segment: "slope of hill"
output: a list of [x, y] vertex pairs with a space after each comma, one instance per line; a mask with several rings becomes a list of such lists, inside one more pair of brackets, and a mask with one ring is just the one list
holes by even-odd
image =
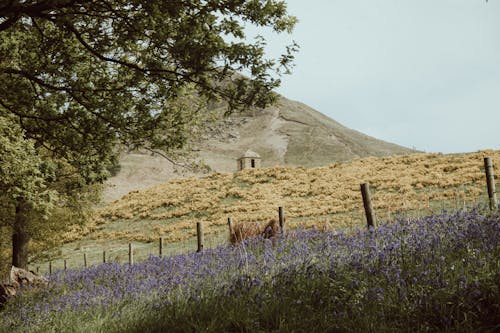
[[500, 165], [500, 151], [485, 151], [476, 153], [451, 155], [431, 154], [417, 154], [378, 158], [372, 157], [337, 163], [324, 167], [309, 168], [295, 167], [273, 167], [249, 170], [235, 173], [216, 173], [203, 178], [178, 179], [141, 191], [134, 191], [98, 212], [93, 222], [82, 228], [77, 228], [61, 236], [67, 243], [62, 250], [62, 254], [69, 257], [76, 255], [81, 261], [81, 250], [94, 251], [94, 261], [102, 255], [102, 249], [117, 249], [124, 255], [127, 242], [133, 241], [142, 255], [155, 251], [157, 237], [163, 236], [171, 249], [177, 243], [187, 244], [190, 249], [195, 249], [196, 222], [205, 221], [205, 233], [216, 242], [223, 242], [227, 237], [227, 217], [232, 217], [236, 223], [262, 222], [277, 217], [277, 206], [284, 206], [287, 218], [287, 228], [308, 227], [314, 226], [329, 229], [365, 227], [359, 184], [368, 180], [372, 188], [373, 202], [379, 220], [392, 219], [395, 214], [411, 212], [423, 214], [439, 211], [445, 207], [454, 209], [475, 203], [485, 199], [485, 189], [483, 157], [490, 156], [496, 165]]
[[[235, 114], [210, 125], [207, 133], [198, 147], [200, 156], [214, 172], [236, 172], [236, 160], [246, 149], [251, 149], [262, 155], [262, 166], [296, 166], [311, 167], [327, 165], [334, 162], [345, 161], [358, 157], [395, 155], [416, 152], [407, 148], [373, 138], [348, 128], [303, 104], [281, 97], [277, 104], [264, 110], [254, 110], [241, 114]], [[109, 186], [104, 194], [104, 202], [114, 201], [132, 190], [143, 189], [176, 178], [185, 177], [186, 174], [179, 175], [174, 173], [172, 165], [161, 157], [136, 152], [123, 155], [121, 162], [122, 168], [118, 175], [110, 179]]]

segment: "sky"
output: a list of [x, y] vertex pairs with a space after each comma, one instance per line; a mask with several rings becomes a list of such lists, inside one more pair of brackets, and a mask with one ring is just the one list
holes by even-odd
[[282, 53], [285, 45], [294, 40], [300, 45], [292, 75], [284, 76], [277, 92], [290, 99], [300, 101], [327, 115], [346, 126], [377, 138], [427, 152], [458, 153], [489, 149], [500, 149], [500, 0], [434, 0], [287, 0], [289, 13], [298, 17], [299, 21], [292, 35], [278, 35], [267, 29], [248, 28], [248, 34], [262, 34], [266, 39], [268, 56], [275, 57]]

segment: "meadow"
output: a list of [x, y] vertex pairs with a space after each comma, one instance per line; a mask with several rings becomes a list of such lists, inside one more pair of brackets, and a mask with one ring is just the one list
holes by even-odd
[[48, 272], [48, 261], [52, 259], [54, 268], [62, 268], [64, 259], [71, 268], [83, 267], [83, 253], [87, 253], [88, 263], [101, 263], [104, 250], [109, 259], [126, 263], [128, 243], [133, 241], [136, 260], [146, 260], [150, 254], [158, 254], [158, 238], [164, 237], [166, 254], [187, 253], [196, 250], [196, 222], [204, 222], [206, 248], [228, 243], [227, 217], [231, 217], [235, 223], [264, 223], [277, 216], [277, 206], [284, 206], [287, 226], [290, 230], [315, 227], [322, 230], [355, 230], [366, 226], [359, 185], [364, 182], [370, 182], [372, 197], [378, 221], [391, 221], [401, 215], [419, 216], [476, 205], [487, 200], [483, 160], [487, 156], [491, 157], [495, 166], [500, 166], [500, 151], [489, 150], [475, 153], [447, 155], [437, 154], [417, 154], [376, 158], [366, 158], [314, 168], [270, 167], [234, 173], [215, 173], [203, 178], [193, 178], [174, 180], [146, 190], [133, 192], [97, 211], [89, 222], [82, 226], [76, 225], [65, 233], [55, 235], [60, 246], [48, 252], [38, 250], [38, 244], [32, 244], [34, 256], [30, 265], [34, 269], [38, 266], [43, 273]]
[[370, 182], [375, 208], [383, 220], [399, 212], [418, 211], [423, 212], [437, 207], [440, 211], [443, 202], [456, 208], [475, 202], [485, 191], [483, 157], [490, 156], [495, 165], [500, 165], [500, 151], [487, 151], [477, 153], [456, 155], [418, 154], [380, 158], [367, 158], [332, 164], [326, 167], [308, 168], [272, 167], [233, 173], [216, 173], [204, 178], [193, 178], [176, 180], [142, 191], [135, 191], [112, 203], [97, 213], [91, 224], [71, 231], [63, 236], [64, 241], [77, 240], [90, 233], [92, 238], [116, 239], [138, 241], [156, 241], [161, 234], [170, 242], [183, 240], [194, 235], [196, 222], [203, 221], [208, 226], [206, 233], [217, 233], [227, 222], [227, 217], [232, 217], [235, 222], [262, 222], [277, 217], [277, 206], [284, 206], [290, 227], [338, 229], [350, 227], [354, 215], [359, 221], [362, 217], [359, 183]]
[[49, 289], [34, 291], [27, 290], [0, 312], [0, 332], [314, 332], [419, 332], [434, 331], [477, 332], [494, 331], [500, 328], [500, 215], [477, 208], [416, 218], [401, 217], [389, 224], [383, 224], [374, 229], [354, 232], [325, 232], [314, 229], [287, 232], [274, 242], [262, 239], [249, 240], [239, 246], [221, 246], [199, 253], [182, 254], [162, 258], [151, 256], [148, 260], [132, 265], [110, 262], [79, 270], [58, 271], [52, 277]]

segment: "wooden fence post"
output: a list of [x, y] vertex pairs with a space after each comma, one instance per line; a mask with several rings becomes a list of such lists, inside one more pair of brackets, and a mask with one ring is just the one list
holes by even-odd
[[160, 237], [159, 240], [159, 257], [161, 258], [163, 255], [163, 249], [164, 237]]
[[87, 268], [87, 257], [85, 251], [83, 254], [84, 263], [84, 267]]
[[103, 251], [103, 263], [106, 263], [106, 251]]
[[132, 243], [129, 243], [129, 255], [128, 253], [129, 259], [129, 265], [133, 265], [134, 261], [133, 254], [133, 247]]
[[284, 210], [282, 206], [278, 207], [278, 212], [279, 224], [281, 232], [284, 233], [285, 219]]
[[486, 177], [488, 193], [490, 210], [493, 211], [497, 209], [497, 199], [495, 185], [493, 164], [491, 158], [485, 156], [484, 161], [484, 162]]
[[376, 226], [375, 225], [375, 217], [373, 207], [372, 205], [370, 192], [368, 183], [364, 183], [360, 185], [361, 189], [364, 207], [367, 223], [368, 228]]
[[52, 275], [52, 261], [49, 261], [49, 276]]
[[229, 233], [230, 237], [233, 232], [233, 222], [231, 217], [228, 217], [228, 225]]
[[64, 259], [64, 270], [67, 270], [67, 261], [68, 260]]
[[203, 250], [204, 235], [203, 234], [203, 226], [202, 222], [197, 222], [197, 243], [198, 247], [197, 248], [197, 252], [202, 252]]

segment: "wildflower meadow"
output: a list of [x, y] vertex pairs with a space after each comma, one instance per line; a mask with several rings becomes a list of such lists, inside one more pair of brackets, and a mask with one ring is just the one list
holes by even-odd
[[374, 229], [354, 232], [322, 232], [314, 229], [289, 231], [275, 240], [257, 239], [248, 240], [238, 246], [222, 246], [202, 252], [171, 256], [162, 258], [151, 256], [148, 260], [132, 265], [110, 262], [79, 270], [58, 271], [52, 276], [49, 288], [42, 290], [26, 290], [0, 313], [0, 332], [333, 332], [337, 331], [398, 332], [452, 331], [463, 332], [496, 331], [500, 326], [500, 215], [478, 208], [443, 213], [415, 219], [401, 217], [392, 224], [381, 224]]

